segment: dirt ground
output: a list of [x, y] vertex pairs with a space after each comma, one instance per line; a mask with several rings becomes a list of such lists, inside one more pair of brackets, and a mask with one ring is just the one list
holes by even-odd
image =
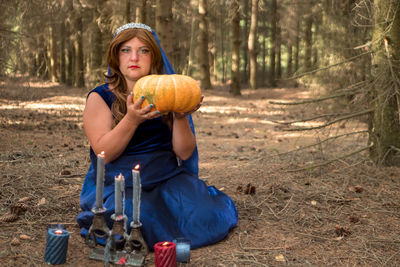
[[[277, 105], [270, 102], [298, 100], [310, 97], [313, 93], [303, 88], [267, 88], [256, 90], [243, 89], [241, 97], [231, 97], [226, 87], [204, 91], [205, 98], [202, 108], [194, 114], [200, 158], [200, 177], [230, 195], [237, 205], [239, 216], [238, 226], [220, 243], [191, 251], [191, 262], [183, 266], [400, 266], [400, 167], [377, 168], [369, 161], [366, 151], [345, 158], [341, 156], [366, 147], [367, 135], [363, 133], [344, 135], [351, 132], [366, 130], [366, 124], [360, 121], [333, 124], [329, 128], [316, 131], [287, 131], [287, 128], [322, 125], [323, 120], [285, 124], [281, 123], [314, 116], [325, 111], [331, 103], [321, 107], [313, 104], [298, 106]], [[81, 117], [87, 90], [26, 78], [0, 78], [0, 170], [0, 266], [45, 266], [44, 257], [47, 224], [63, 223], [70, 233], [66, 266], [103, 266], [102, 262], [89, 260], [89, 249], [80, 236], [75, 219], [79, 211], [79, 196], [84, 177], [89, 165], [89, 147], [83, 130]], [[154, 266], [154, 253], [147, 256], [147, 266]], [[336, 158], [341, 158], [316, 168], [310, 167]]]

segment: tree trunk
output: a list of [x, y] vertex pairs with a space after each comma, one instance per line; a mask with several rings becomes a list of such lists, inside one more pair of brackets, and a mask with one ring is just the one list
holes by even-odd
[[171, 63], [174, 67], [173, 44], [173, 39], [172, 41], [173, 33], [173, 25], [172, 4], [172, 0], [156, 0], [156, 24], [155, 29], [159, 38], [161, 44], [163, 49]]
[[281, 49], [282, 43], [282, 36], [280, 24], [280, 19], [278, 10], [278, 6], [277, 9], [277, 24], [276, 43], [276, 75], [277, 79], [280, 79], [282, 75], [282, 67], [281, 63], [282, 53]]
[[232, 48], [233, 46], [232, 53], [232, 81], [230, 87], [230, 92], [234, 95], [241, 95], [240, 88], [240, 31], [240, 21], [239, 4], [238, 0], [232, 0], [230, 11], [232, 12], [232, 26]]
[[[248, 83], [249, 77], [249, 62], [248, 58], [249, 56], [248, 43], [245, 41], [243, 41], [242, 44], [243, 63], [243, 67], [241, 81], [246, 84]], [[243, 40], [247, 40], [249, 33], [249, 16], [248, 18], [249, 10], [249, 0], [242, 0], [243, 10], [243, 20], [244, 22], [242, 38]]]
[[84, 64], [83, 43], [83, 39], [82, 35], [83, 31], [83, 25], [82, 16], [77, 16], [75, 23], [76, 29], [76, 36], [74, 44], [76, 55], [75, 53], [76, 59], [75, 57], [76, 62], [75, 69], [76, 67], [75, 75], [76, 73], [75, 82], [75, 86], [80, 87], [84, 87], [85, 84], [84, 79]]
[[189, 57], [187, 71], [187, 75], [192, 76], [194, 76], [195, 71], [197, 70], [195, 58], [195, 54], [199, 54], [195, 52], [197, 48], [196, 41], [197, 43], [197, 37], [199, 21], [198, 16], [198, 0], [191, 0], [192, 21], [191, 26], [190, 46], [189, 49]]
[[142, 23], [146, 24], [146, 0], [140, 0], [142, 1], [138, 1], [137, 0], [138, 4], [136, 7], [136, 13], [135, 11], [136, 17], [136, 22], [138, 23]]
[[276, 43], [277, 27], [277, 0], [272, 0], [271, 3], [271, 41], [270, 62], [270, 66], [269, 77], [270, 85], [275, 88], [276, 84], [275, 70], [276, 66], [276, 47], [277, 41]]
[[399, 70], [400, 66], [400, 3], [396, 0], [374, 0], [374, 26], [372, 40], [374, 54], [372, 59], [374, 84], [372, 92], [372, 105], [374, 111], [371, 117], [370, 128], [370, 141], [371, 146], [370, 153], [372, 159], [379, 164], [394, 166], [400, 166], [400, 155], [399, 157], [400, 141], [399, 100], [400, 80]]
[[66, 44], [66, 35], [65, 24], [64, 20], [61, 20], [60, 23], [60, 81], [61, 83], [65, 83], [66, 81], [66, 58], [65, 54]]
[[288, 52], [287, 53], [287, 69], [286, 73], [287, 77], [290, 77], [292, 75], [293, 71], [293, 47], [291, 43], [288, 43], [287, 48]]
[[248, 47], [250, 55], [250, 88], [253, 89], [257, 89], [258, 85], [257, 84], [257, 34], [257, 26], [258, 0], [252, 0], [251, 14], [251, 18], [250, 31], [248, 41]]
[[[224, 39], [225, 41], [225, 30], [226, 30], [224, 26], [224, 17], [226, 16], [218, 16], [219, 23], [219, 27], [220, 35], [219, 34], [221, 45], [220, 43], [221, 55], [222, 53], [221, 57], [224, 59], [226, 58], [227, 48], [226, 50]], [[223, 59], [221, 63], [222, 71], [221, 69], [222, 77], [222, 83], [225, 83], [226, 81], [226, 61], [224, 60]], [[219, 0], [218, 3], [219, 8], [220, 12], [224, 12], [222, 11], [225, 9], [221, 8], [221, 1]], [[236, 0], [232, 0], [234, 1]]]
[[297, 17], [296, 28], [295, 46], [294, 63], [294, 73], [298, 71], [299, 67], [299, 63], [300, 45], [300, 34], [301, 28], [300, 19], [300, 15], [299, 13]]
[[131, 16], [131, 0], [125, 0], [125, 7], [124, 9], [125, 13], [124, 15], [125, 19], [125, 23], [128, 23], [132, 21]]
[[36, 73], [37, 77], [45, 78], [47, 69], [46, 62], [46, 55], [47, 51], [46, 46], [42, 45], [44, 44], [44, 39], [43, 34], [42, 34], [38, 36], [36, 46], [37, 47], [39, 48], [37, 54], [36, 59], [37, 71]]
[[305, 38], [304, 36], [305, 46], [304, 65], [306, 71], [311, 69], [312, 65], [311, 61], [312, 53], [312, 29], [313, 19], [311, 14], [307, 14], [306, 18], [305, 19]]
[[[263, 18], [262, 23], [262, 37], [263, 35], [262, 42], [262, 62], [261, 81], [261, 85], [264, 86], [265, 86], [266, 82], [267, 72], [267, 58], [268, 54], [267, 43], [268, 32], [267, 25], [266, 26], [267, 20]], [[266, 17], [266, 12], [264, 9], [263, 14], [264, 12], [264, 18]]]
[[92, 27], [93, 28], [92, 33], [92, 46], [91, 53], [90, 76], [91, 76], [90, 81], [91, 83], [96, 84], [102, 80], [103, 79], [103, 75], [102, 60], [104, 56], [104, 52], [102, 46], [102, 34], [98, 24], [96, 21], [96, 17], [94, 17], [94, 19]]
[[58, 64], [57, 55], [57, 44], [56, 29], [56, 24], [52, 23], [49, 27], [50, 36], [49, 41], [49, 47], [50, 73], [50, 79], [52, 82], [56, 82], [58, 80], [57, 75], [57, 68]]
[[207, 89], [211, 89], [212, 87], [210, 79], [209, 63], [208, 50], [208, 37], [207, 14], [207, 0], [199, 0], [199, 47], [200, 77], [200, 83], [202, 88]]

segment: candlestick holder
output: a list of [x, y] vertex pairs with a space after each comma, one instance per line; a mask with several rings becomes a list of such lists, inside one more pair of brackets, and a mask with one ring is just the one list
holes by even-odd
[[[105, 209], [100, 210], [95, 208], [91, 210], [95, 214], [92, 225], [86, 237], [86, 243], [91, 249], [89, 257], [91, 259], [104, 261], [106, 267], [110, 263], [119, 263], [123, 261], [125, 265], [136, 266], [144, 266], [145, 260], [148, 253], [148, 247], [144, 240], [140, 230], [142, 223], [136, 225], [131, 222], [131, 231], [129, 237], [126, 230], [126, 224], [127, 218], [125, 214], [118, 215], [114, 214], [110, 217], [115, 221], [111, 230], [106, 225], [104, 217]], [[106, 240], [106, 247], [98, 246], [98, 242], [96, 241], [96, 237]]]
[[98, 245], [97, 242], [98, 239], [108, 239], [109, 233], [110, 231], [106, 224], [105, 220], [104, 215], [107, 209], [105, 208], [94, 208], [91, 210], [94, 215], [93, 221], [91, 227], [90, 227], [85, 239], [86, 243], [89, 247], [94, 248]]
[[131, 227], [131, 231], [129, 236], [125, 245], [125, 250], [130, 253], [134, 255], [147, 255], [149, 251], [146, 242], [145, 242], [141, 233], [140, 229], [142, 225], [141, 223], [136, 224], [132, 221], [130, 225]]

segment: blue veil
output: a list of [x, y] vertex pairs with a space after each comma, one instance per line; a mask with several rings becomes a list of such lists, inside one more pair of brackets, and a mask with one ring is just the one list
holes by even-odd
[[[124, 30], [132, 28], [138, 28], [147, 30], [151, 32], [157, 43], [159, 47], [162, 56], [163, 66], [163, 74], [177, 74], [168, 59], [162, 48], [158, 37], [154, 30], [150, 27], [144, 24], [140, 23], [129, 23], [119, 27], [116, 31], [114, 37]], [[192, 155], [189, 159], [180, 162], [180, 164], [186, 168], [191, 173], [198, 177], [198, 150], [196, 145], [195, 149]], [[195, 131], [193, 121], [191, 115], [187, 115], [192, 132], [195, 136]]]

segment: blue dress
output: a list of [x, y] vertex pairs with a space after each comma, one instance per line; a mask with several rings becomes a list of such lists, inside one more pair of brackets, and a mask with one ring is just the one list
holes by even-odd
[[[197, 149], [189, 161], [179, 164], [175, 155], [172, 150], [171, 138], [172, 134], [169, 128], [159, 117], [142, 123], [137, 129], [133, 137], [122, 155], [117, 159], [105, 165], [105, 179], [103, 200], [106, 210], [106, 221], [110, 230], [113, 222], [110, 217], [114, 212], [114, 178], [121, 173], [125, 178], [125, 212], [128, 218], [128, 233], [130, 229], [130, 223], [132, 219], [132, 168], [140, 163], [140, 171], [142, 187], [140, 213], [142, 225], [141, 229], [144, 239], [151, 250], [158, 241], [171, 241], [179, 236], [190, 240], [192, 249], [215, 243], [226, 237], [230, 229], [237, 225], [238, 216], [236, 207], [230, 197], [212, 186], [207, 186], [197, 175]], [[95, 206], [96, 190], [96, 169], [97, 159], [92, 149], [90, 150], [91, 164], [83, 185], [80, 202], [82, 211], [77, 217], [77, 221], [81, 228], [81, 234], [85, 236], [94, 218], [91, 209]], [[105, 84], [96, 88], [89, 93], [98, 92], [110, 108], [113, 101], [113, 94]]]

